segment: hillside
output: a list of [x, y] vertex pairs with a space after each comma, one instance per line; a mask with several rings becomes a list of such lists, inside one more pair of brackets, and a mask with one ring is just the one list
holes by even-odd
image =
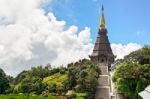
[[44, 78], [42, 82], [47, 84], [50, 85], [56, 84], [56, 86], [63, 86], [63, 84], [67, 79], [67, 74], [56, 73], [56, 74], [49, 76]]
[[[6, 75], [2, 69], [1, 72], [3, 74], [1, 78], [5, 79], [0, 83], [0, 85], [3, 83], [8, 86], [6, 88], [4, 85], [3, 89], [1, 86], [1, 90], [0, 94], [8, 94], [8, 97], [13, 95], [14, 99], [17, 95], [18, 93], [18, 98], [20, 94], [23, 95], [19, 97], [27, 97], [29, 94], [31, 98], [33, 96], [38, 96], [38, 95], [46, 97], [49, 99], [52, 99], [47, 97], [51, 97], [53, 96], [58, 97], [78, 97], [78, 98], [82, 97], [83, 99], [89, 97], [91, 98], [94, 97], [95, 91], [98, 81], [98, 79], [100, 72], [99, 68], [95, 65], [89, 60], [84, 59], [77, 62], [68, 64], [68, 66], [67, 67], [51, 68], [53, 67], [49, 64], [45, 66], [42, 66], [32, 67], [31, 70], [23, 71], [16, 76], [18, 77], [13, 78], [9, 76]], [[1, 97], [7, 97], [5, 98], [8, 99], [7, 96], [3, 95], [5, 96], [0, 96]]]

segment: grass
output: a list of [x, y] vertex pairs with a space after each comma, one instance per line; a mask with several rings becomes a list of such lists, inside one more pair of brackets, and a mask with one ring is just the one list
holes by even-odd
[[43, 79], [43, 83], [48, 83], [46, 84], [51, 85], [56, 84], [58, 86], [63, 86], [63, 84], [67, 79], [67, 74], [63, 74], [57, 73], [56, 74], [46, 77]]
[[0, 95], [0, 99], [58, 99], [56, 97], [52, 96], [46, 97], [38, 96], [34, 96], [27, 94], [9, 94], [5, 95]]

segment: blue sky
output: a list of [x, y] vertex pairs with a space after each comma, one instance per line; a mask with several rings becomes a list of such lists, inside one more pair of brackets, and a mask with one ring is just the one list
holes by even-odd
[[105, 16], [106, 25], [108, 32], [109, 39], [111, 43], [119, 43], [126, 44], [131, 42], [133, 43], [137, 43], [142, 45], [146, 44], [150, 44], [150, 35], [149, 37], [150, 29], [150, 15], [149, 11], [150, 9], [150, 5], [149, 7], [150, 1], [148, 0], [54, 0], [54, 2], [49, 5], [45, 6], [45, 9], [48, 13], [48, 11], [52, 11], [54, 13], [58, 20], [65, 20], [68, 26], [73, 25], [77, 25], [79, 29], [79, 31], [83, 29], [83, 28], [87, 26], [91, 29], [92, 41], [94, 43], [96, 38], [99, 24], [100, 15], [100, 11], [102, 3], [103, 3]]

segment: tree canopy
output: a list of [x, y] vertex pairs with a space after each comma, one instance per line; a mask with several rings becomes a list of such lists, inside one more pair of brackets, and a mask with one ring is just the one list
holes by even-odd
[[115, 84], [116, 89], [120, 92], [124, 93], [128, 98], [129, 99], [139, 99], [138, 93], [141, 91], [150, 84], [150, 47], [148, 46], [146, 46], [141, 49], [131, 53], [124, 58], [122, 62], [118, 67], [115, 72], [113, 76], [113, 81]]
[[1, 69], [0, 70], [0, 94], [2, 94], [6, 93], [9, 87], [10, 87], [9, 82], [9, 80], [8, 80], [6, 75], [4, 71]]
[[96, 91], [96, 87], [98, 83], [98, 79], [100, 74], [100, 70], [98, 66], [94, 65], [91, 61], [87, 60], [82, 60], [78, 62], [77, 62], [74, 64], [69, 64], [68, 67], [69, 67], [68, 70], [68, 85], [69, 89], [74, 89], [79, 92], [94, 92]]
[[22, 93], [40, 95], [47, 96], [51, 94], [56, 95], [67, 95], [68, 92], [73, 92], [73, 95], [70, 96], [75, 97], [76, 94], [74, 93], [80, 93], [76, 95], [78, 96], [77, 97], [83, 96], [86, 97], [91, 97], [88, 99], [92, 99], [90, 98], [95, 96], [94, 95], [96, 88], [97, 85], [100, 72], [98, 66], [94, 65], [90, 60], [84, 59], [83, 60], [79, 60], [78, 62], [68, 64], [67, 67], [61, 67], [63, 66], [56, 68], [52, 68], [50, 64], [49, 64], [45, 66], [39, 66], [33, 67], [29, 70], [25, 70], [18, 74], [17, 77], [13, 78], [10, 76], [6, 76], [6, 74], [0, 68], [0, 91], [1, 93], [5, 93], [8, 88], [9, 85], [11, 84], [9, 91], [9, 93], [16, 93], [14, 94]]

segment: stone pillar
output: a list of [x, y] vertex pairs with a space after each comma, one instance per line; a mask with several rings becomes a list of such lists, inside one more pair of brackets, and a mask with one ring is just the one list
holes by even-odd
[[111, 99], [110, 92], [110, 85], [111, 81], [110, 83], [110, 78], [108, 70], [108, 66], [107, 66], [103, 64], [104, 65], [99, 65], [99, 66], [101, 70], [101, 75], [99, 75], [99, 81], [98, 79], [99, 83], [97, 87], [95, 98], [96, 99]]

